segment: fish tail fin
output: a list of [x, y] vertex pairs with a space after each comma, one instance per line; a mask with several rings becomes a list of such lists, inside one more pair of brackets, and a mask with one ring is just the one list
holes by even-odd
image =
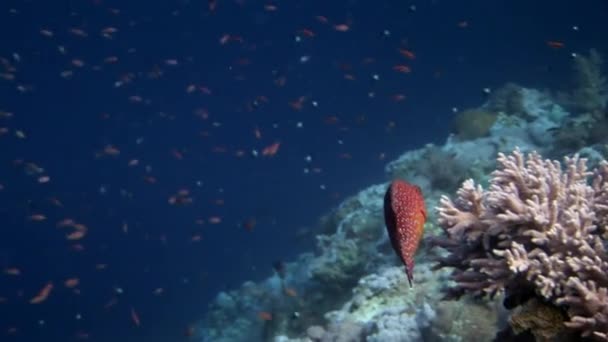
[[406, 267], [406, 273], [409, 283], [411, 289], [413, 287], [412, 280], [413, 282], [413, 277], [410, 273], [408, 269]]
[[411, 289], [413, 286], [413, 263], [411, 262], [406, 262], [405, 265], [405, 270], [409, 283]]

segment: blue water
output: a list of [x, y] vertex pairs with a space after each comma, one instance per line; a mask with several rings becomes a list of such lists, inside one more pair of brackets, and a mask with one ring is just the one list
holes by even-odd
[[[9, 128], [0, 138], [0, 294], [0, 341], [68, 341], [80, 332], [95, 341], [185, 341], [184, 330], [205, 315], [206, 305], [218, 292], [239, 286], [243, 281], [261, 279], [271, 274], [273, 260], [289, 260], [312, 246], [312, 238], [298, 238], [300, 229], [314, 229], [318, 218], [349, 195], [373, 183], [385, 182], [384, 165], [405, 151], [432, 142], [443, 142], [451, 130], [452, 109], [478, 106], [484, 99], [484, 88], [494, 89], [509, 81], [540, 88], [566, 89], [571, 81], [571, 53], [595, 49], [608, 56], [606, 42], [608, 6], [605, 1], [245, 1], [218, 0], [212, 12], [209, 1], [4, 1], [0, 6], [0, 73], [0, 111], [13, 113], [11, 118], [0, 117], [0, 127]], [[87, 236], [76, 242], [65, 240], [67, 229], [55, 225], [66, 217], [88, 226]], [[55, 285], [47, 300], [38, 305], [28, 303], [49, 280]], [[181, 189], [188, 189], [192, 204], [172, 206], [167, 200]], [[79, 277], [79, 295], [62, 285], [65, 279]], [[26, 163], [34, 163], [45, 171], [34, 176], [24, 171]], [[276, 155], [261, 156], [263, 148], [280, 141]], [[118, 29], [108, 39], [99, 34], [107, 26]], [[121, 151], [116, 157], [102, 152], [109, 145]], [[394, 65], [409, 65], [411, 73], [395, 72]], [[137, 311], [141, 325], [135, 328], [130, 309]], [[414, 52], [415, 60], [399, 54], [399, 48]], [[7, 267], [20, 269], [18, 277], [5, 274]], [[550, 48], [546, 41], [562, 42], [564, 48]], [[118, 87], [114, 84], [131, 74], [131, 81]], [[31, 214], [44, 214], [46, 220], [32, 221]], [[335, 29], [334, 25], [348, 24], [346, 33]], [[108, 56], [117, 56], [116, 63], [103, 63]], [[50, 177], [48, 184], [37, 181], [42, 174]], [[66, 79], [59, 74], [68, 69], [74, 74]], [[221, 217], [220, 224], [209, 223], [209, 217]], [[289, 105], [301, 98], [301, 110]], [[391, 98], [398, 93], [406, 96], [401, 102]], [[80, 243], [84, 250], [75, 252], [73, 244]], [[15, 135], [18, 129], [25, 134], [24, 140]], [[87, 32], [84, 38], [70, 28]], [[97, 264], [108, 264], [105, 270], [96, 269]], [[116, 305], [103, 308], [115, 297]], [[207, 120], [196, 113], [208, 112]], [[140, 95], [141, 103], [129, 98]], [[302, 30], [314, 32], [310, 38]], [[143, 178], [154, 177], [153, 184]]]

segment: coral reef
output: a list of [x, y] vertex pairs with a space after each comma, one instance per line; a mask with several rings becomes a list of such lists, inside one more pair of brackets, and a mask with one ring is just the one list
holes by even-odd
[[507, 113], [511, 115], [523, 117], [525, 118], [530, 116], [527, 111], [524, 105], [525, 96], [523, 92], [525, 89], [514, 83], [507, 83], [502, 87], [491, 93], [486, 107], [491, 111], [497, 113]]
[[345, 288], [351, 287], [350, 283], [355, 282], [364, 272], [365, 259], [361, 258], [363, 254], [355, 240], [342, 239], [336, 236], [324, 236], [317, 236], [323, 257], [315, 259], [310, 270], [313, 279], [321, 283], [325, 288], [340, 291]]
[[370, 187], [343, 202], [334, 212], [330, 218], [326, 218], [326, 225], [330, 222], [334, 223], [331, 228], [325, 227], [327, 234], [317, 235], [317, 255], [310, 265], [309, 272], [313, 280], [321, 284], [324, 289], [342, 293], [344, 289], [350, 289], [355, 285], [358, 279], [380, 262], [384, 260], [385, 256], [378, 253], [377, 248], [386, 241], [385, 233], [383, 229], [382, 202], [385, 189], [384, 184]]
[[[432, 272], [426, 263], [426, 266], [415, 271], [417, 286], [410, 288], [401, 266], [384, 268], [378, 272], [361, 278], [353, 290], [351, 298], [338, 309], [325, 314], [326, 326], [315, 325], [308, 328], [303, 336], [290, 338], [284, 335], [276, 337], [275, 342], [348, 341], [418, 341], [439, 339], [438, 331], [445, 332], [445, 337], [458, 342], [458, 332], [434, 327], [439, 323], [434, 307], [438, 306], [437, 302], [440, 292], [439, 279], [447, 275], [446, 271]], [[461, 322], [464, 320], [458, 317], [453, 323]]]
[[556, 146], [562, 153], [575, 151], [585, 146], [596, 144], [604, 144], [608, 142], [608, 137], [605, 132], [608, 128], [608, 83], [605, 76], [602, 72], [602, 58], [596, 50], [591, 49], [588, 55], [576, 55], [573, 60], [574, 78], [574, 87], [572, 93], [560, 94], [559, 99], [565, 107], [570, 109], [575, 115], [571, 116], [561, 127], [555, 127], [553, 131], [556, 141]]
[[411, 162], [402, 159], [398, 162], [391, 163], [387, 166], [387, 170], [391, 178], [398, 178], [407, 179], [417, 183], [421, 183], [422, 187], [446, 191], [451, 191], [456, 189], [458, 185], [464, 178], [467, 173], [467, 165], [446, 150], [432, 144], [429, 144], [420, 150], [418, 155], [413, 154], [409, 156], [411, 158]]
[[575, 82], [576, 84], [572, 95], [572, 101], [578, 108], [581, 112], [591, 113], [595, 116], [602, 116], [607, 104], [608, 98], [608, 85], [606, 79], [602, 73], [603, 60], [597, 50], [590, 49], [588, 56], [582, 55], [577, 55], [574, 59]]
[[[316, 228], [307, 230], [307, 234], [316, 234], [316, 248], [286, 263], [283, 279], [272, 273], [265, 279], [244, 283], [241, 287], [221, 293], [210, 305], [205, 319], [197, 329], [201, 341], [275, 341], [280, 342], [347, 341], [450, 341], [491, 340], [500, 327], [511, 327], [500, 336], [547, 339], [557, 333], [562, 341], [583, 335], [604, 338], [605, 281], [592, 273], [604, 270], [602, 253], [607, 234], [608, 192], [603, 181], [589, 185], [596, 197], [576, 202], [576, 193], [587, 194], [583, 178], [568, 178], [572, 168], [581, 170], [567, 162], [565, 171], [533, 154], [531, 167], [526, 166], [522, 153], [535, 150], [548, 157], [562, 156], [566, 149], [588, 158], [590, 167], [598, 168], [595, 177], [605, 177], [605, 162], [608, 146], [589, 136], [593, 130], [603, 131], [592, 115], [568, 111], [546, 92], [509, 84], [493, 93], [479, 109], [497, 114], [485, 136], [467, 141], [451, 135], [442, 145], [428, 145], [406, 152], [385, 166], [387, 179], [402, 178], [422, 188], [427, 208], [439, 207], [449, 211], [428, 211], [425, 235], [416, 257], [415, 282], [410, 289], [402, 266], [392, 250], [384, 226], [382, 206], [387, 184], [373, 185], [355, 193], [322, 217]], [[569, 205], [592, 206], [594, 231], [573, 230], [563, 224], [586, 223], [587, 216], [561, 210]], [[442, 300], [442, 287], [455, 284], [448, 293], [459, 297], [468, 292], [483, 299]], [[492, 174], [497, 153], [510, 153], [518, 145], [521, 159], [503, 155], [501, 168]], [[453, 204], [441, 195], [456, 190], [466, 178], [474, 178], [476, 182], [466, 181]], [[431, 256], [435, 256], [446, 268], [433, 272]], [[545, 242], [531, 232], [547, 229]], [[509, 196], [504, 197], [487, 196], [504, 190]], [[259, 312], [271, 313], [272, 319], [261, 319]], [[445, 249], [428, 247], [439, 242]], [[487, 192], [476, 185], [490, 186]], [[543, 297], [542, 286], [550, 288]], [[542, 197], [545, 190], [553, 197]], [[598, 238], [601, 243], [585, 239]]]
[[436, 341], [463, 342], [468, 341], [491, 341], [495, 337], [496, 331], [503, 318], [500, 314], [504, 311], [498, 301], [486, 301], [465, 299], [460, 301], [448, 300], [438, 301], [434, 307], [436, 311], [436, 318], [431, 325], [429, 333], [424, 337], [434, 337], [427, 340]]
[[[481, 297], [505, 293], [505, 307], [510, 309], [524, 305], [534, 298], [564, 311], [567, 317], [563, 324], [569, 331], [601, 340], [608, 340], [608, 259], [605, 236], [608, 220], [608, 162], [604, 161], [592, 172], [587, 171], [586, 160], [576, 156], [564, 159], [564, 169], [558, 161], [543, 160], [539, 154], [532, 152], [527, 157], [518, 150], [509, 155], [499, 154], [497, 170], [492, 173], [489, 189], [485, 191], [471, 179], [464, 182], [455, 201], [443, 196], [438, 208], [440, 225], [448, 236], [434, 239], [434, 244], [443, 247], [448, 253], [437, 258], [439, 267], [453, 267], [452, 278], [457, 284], [447, 289], [449, 297], [459, 297], [465, 294]], [[530, 327], [539, 325], [523, 325], [517, 327]], [[560, 329], [552, 329], [556, 335]], [[536, 330], [533, 334], [542, 334]]]
[[488, 135], [490, 129], [496, 120], [496, 113], [480, 108], [475, 109], [468, 109], [458, 113], [453, 120], [453, 129], [458, 137], [463, 140], [469, 140], [479, 138]]

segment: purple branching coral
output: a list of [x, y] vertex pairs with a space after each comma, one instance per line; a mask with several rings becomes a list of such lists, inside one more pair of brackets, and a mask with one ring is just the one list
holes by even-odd
[[[526, 156], [516, 149], [511, 155], [498, 154], [498, 169], [493, 172], [488, 190], [484, 190], [472, 180], [465, 181], [453, 201], [444, 195], [438, 207], [439, 221], [447, 236], [434, 239], [434, 244], [444, 248], [448, 252], [437, 257], [438, 267], [453, 267], [452, 279], [457, 284], [447, 289], [448, 296], [457, 298], [465, 294], [482, 297], [505, 293], [505, 306], [509, 309], [520, 309], [532, 299], [548, 304], [564, 316], [553, 332], [563, 331], [599, 340], [608, 340], [608, 266], [607, 241], [608, 219], [608, 162], [604, 161], [593, 172], [587, 169], [586, 160], [576, 156], [564, 159], [564, 168], [558, 161], [544, 160], [535, 152]], [[515, 317], [510, 320], [514, 332], [522, 331], [513, 325], [524, 320], [523, 316]], [[539, 328], [539, 323], [527, 324], [522, 330]], [[536, 337], [551, 335], [532, 331]]]

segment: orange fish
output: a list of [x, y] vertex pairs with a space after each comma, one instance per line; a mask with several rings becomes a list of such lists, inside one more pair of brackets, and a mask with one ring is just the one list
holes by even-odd
[[300, 29], [298, 32], [302, 34], [307, 37], [315, 37], [315, 33], [312, 30], [304, 28], [305, 29]]
[[32, 304], [37, 304], [41, 303], [47, 299], [51, 292], [53, 288], [53, 284], [52, 282], [48, 282], [39, 292], [38, 294], [29, 301]]
[[76, 230], [66, 235], [66, 239], [74, 241], [75, 240], [79, 240], [85, 237], [86, 233], [87, 233], [86, 229], [84, 230]]
[[252, 217], [247, 219], [241, 224], [242, 226], [242, 227], [251, 232], [254, 228], [256, 225], [256, 219]]
[[13, 267], [12, 268], [8, 268], [4, 269], [4, 273], [8, 275], [14, 276], [18, 276], [21, 275], [21, 271], [17, 268]]
[[46, 220], [46, 216], [42, 214], [33, 214], [28, 217], [30, 221], [37, 221], [37, 222]]
[[139, 316], [133, 307], [131, 307], [131, 311], [130, 312], [131, 318], [135, 326], [139, 327], [141, 324], [141, 322]]
[[186, 337], [190, 337], [194, 336], [194, 335], [196, 331], [195, 327], [191, 325], [190, 325], [186, 327], [184, 331], [184, 336]]
[[80, 282], [79, 278], [73, 277], [75, 278], [69, 278], [64, 281], [64, 283], [65, 287], [69, 288], [73, 288], [79, 285], [80, 283]]
[[411, 287], [412, 286], [414, 266], [414, 257], [424, 230], [424, 226], [427, 216], [423, 195], [419, 187], [408, 183], [402, 180], [397, 179], [391, 183], [386, 192], [384, 199], [384, 212], [385, 222], [391, 242], [393, 248], [403, 263], [406, 267], [405, 271]]
[[412, 60], [416, 58], [415, 53], [412, 52], [412, 51], [405, 49], [401, 49], [403, 48], [399, 49], [400, 54], [407, 58]]
[[289, 287], [284, 289], [285, 294], [291, 297], [296, 297], [298, 296], [297, 291], [293, 288]]
[[334, 29], [339, 32], [346, 32], [350, 30], [350, 27], [346, 24], [336, 24], [338, 25], [334, 25]]
[[217, 216], [211, 216], [213, 217], [209, 217], [208, 222], [211, 224], [218, 224], [222, 222], [222, 221], [221, 217]]
[[103, 154], [110, 156], [117, 156], [120, 154], [120, 150], [117, 148], [111, 145], [106, 145], [103, 150]]
[[548, 41], [546, 42], [547, 46], [548, 46], [552, 48], [557, 49], [565, 47], [565, 44], [563, 42], [559, 41]]
[[258, 318], [263, 321], [269, 321], [273, 319], [272, 313], [264, 311], [260, 311], [262, 312], [258, 312]]
[[278, 151], [280, 146], [280, 142], [276, 142], [266, 147], [262, 150], [262, 155], [270, 157], [275, 155]]
[[409, 66], [403, 65], [395, 65], [392, 69], [398, 72], [405, 73], [409, 73], [411, 72], [411, 68]]
[[318, 15], [314, 17], [320, 22], [324, 24], [329, 22], [327, 21], [329, 21], [327, 17], [321, 15]]

